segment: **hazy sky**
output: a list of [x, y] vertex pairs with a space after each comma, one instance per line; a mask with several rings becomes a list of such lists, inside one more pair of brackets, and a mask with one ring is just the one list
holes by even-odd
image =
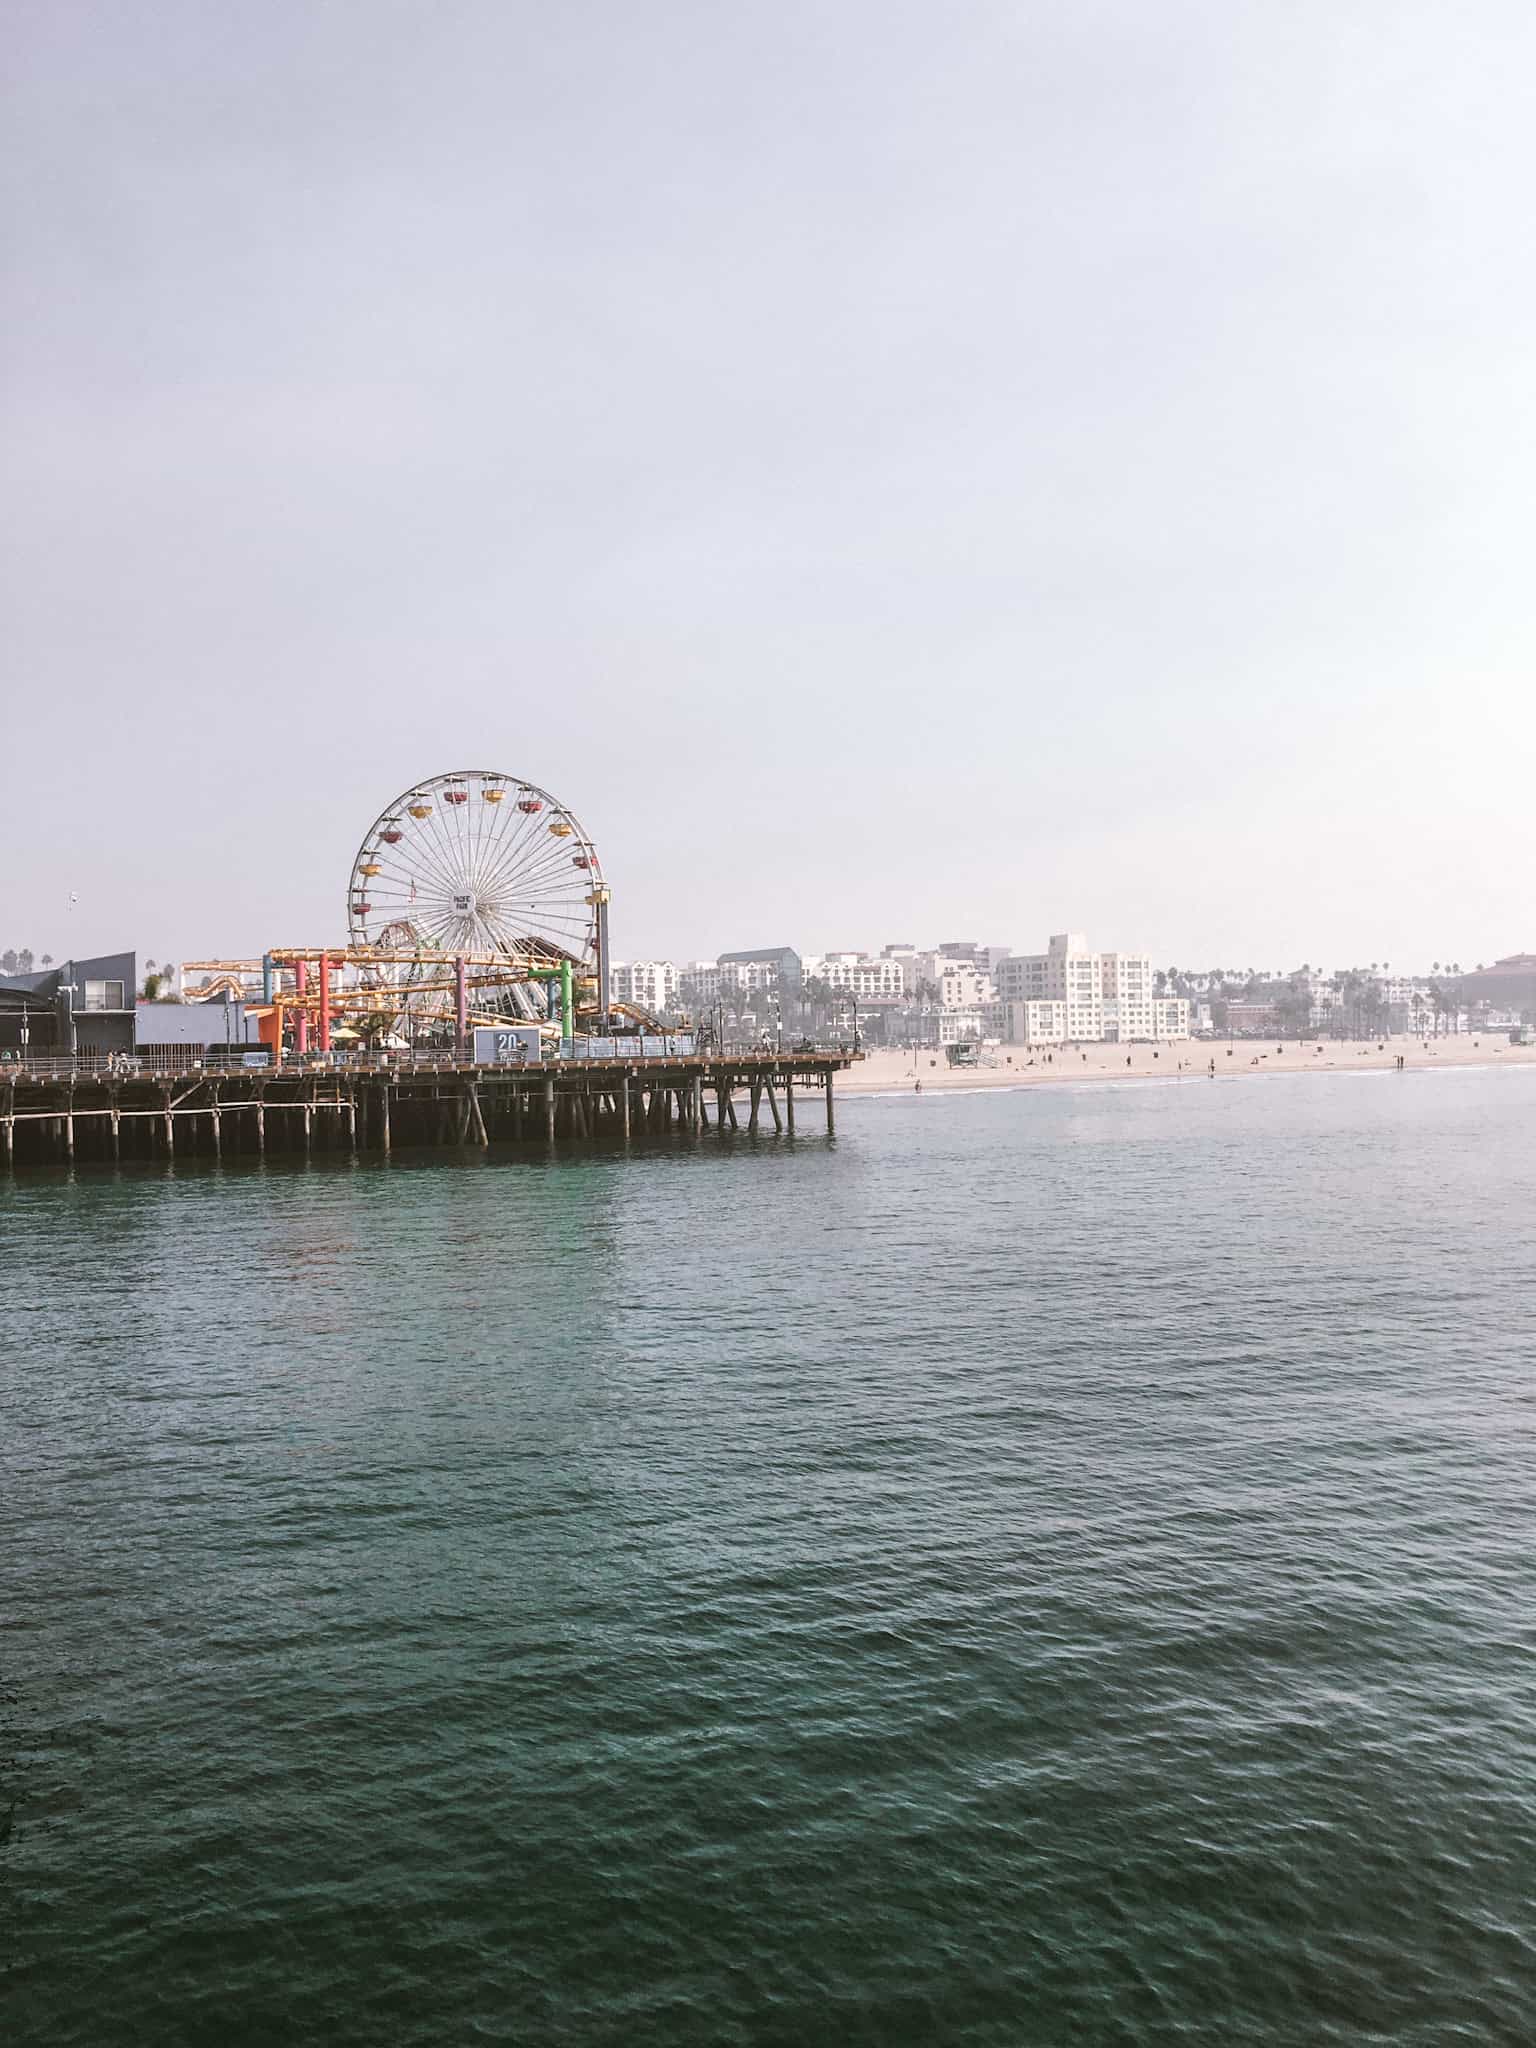
[[0, 946], [191, 954], [340, 937], [356, 840], [397, 790], [439, 768], [499, 766], [557, 790], [594, 832], [613, 883], [616, 957], [788, 942], [807, 950], [966, 935], [1030, 948], [1066, 925], [1185, 964], [1472, 960], [1536, 944], [1536, 635], [1531, 502], [1536, 466], [1536, 17], [1528, 4], [1397, 0], [928, 0], [559, 0], [14, 1], [4, 9], [3, 669], [0, 673]]

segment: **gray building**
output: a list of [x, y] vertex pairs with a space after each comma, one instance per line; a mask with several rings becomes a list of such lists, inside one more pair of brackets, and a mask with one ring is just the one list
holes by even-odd
[[797, 952], [787, 947], [771, 947], [722, 953], [717, 960], [722, 993], [728, 986], [744, 992], [776, 987], [784, 994], [799, 995], [802, 985], [802, 961]]
[[134, 1044], [141, 1049], [164, 1047], [215, 1049], [259, 1044], [258, 1021], [243, 1002], [226, 999], [186, 1002], [146, 1002], [139, 1005], [135, 1017]]
[[136, 953], [68, 960], [42, 972], [0, 977], [0, 1049], [55, 1054], [128, 1051], [134, 1046], [134, 1015], [137, 980]]

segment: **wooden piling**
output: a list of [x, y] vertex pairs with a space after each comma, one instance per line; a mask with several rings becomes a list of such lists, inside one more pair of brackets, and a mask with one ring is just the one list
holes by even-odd
[[792, 1071], [786, 1070], [784, 1083], [785, 1091], [785, 1110], [787, 1134], [792, 1137], [795, 1131], [794, 1112], [794, 1088]]
[[546, 1076], [544, 1080], [544, 1098], [547, 1141], [552, 1147], [556, 1140], [556, 1118], [554, 1085], [552, 1077]]
[[387, 1155], [391, 1149], [390, 1108], [390, 1092], [389, 1085], [386, 1080], [379, 1087], [379, 1120], [380, 1148]]

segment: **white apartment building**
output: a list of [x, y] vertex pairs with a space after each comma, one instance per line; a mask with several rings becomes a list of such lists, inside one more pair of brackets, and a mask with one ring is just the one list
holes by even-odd
[[1065, 1006], [1067, 1039], [1097, 1041], [1104, 1036], [1102, 955], [1089, 950], [1085, 936], [1076, 932], [1051, 935], [1045, 955], [1010, 955], [998, 963], [998, 994], [1006, 1000], [1059, 1002]]
[[941, 1008], [946, 1011], [962, 1010], [974, 1011], [995, 1000], [997, 993], [991, 977], [984, 968], [968, 962], [945, 961], [936, 979], [939, 987]]
[[609, 974], [609, 1001], [632, 1003], [652, 1013], [661, 1014], [674, 1009], [679, 1001], [680, 971], [673, 962], [658, 960], [611, 964]]
[[986, 1017], [993, 1027], [992, 1034], [1009, 1044], [1026, 1046], [1063, 1044], [1066, 1039], [1066, 1004], [1046, 999], [1000, 1000], [987, 1008]]
[[808, 956], [804, 963], [804, 975], [825, 981], [834, 990], [853, 994], [862, 1000], [899, 999], [906, 991], [905, 971], [901, 959], [886, 957], [872, 959], [863, 952], [839, 952], [821, 956]]
[[1152, 1025], [1150, 1035], [1155, 1041], [1188, 1040], [1192, 1033], [1191, 1006], [1186, 997], [1153, 997], [1151, 1005]]
[[685, 1002], [697, 1008], [704, 1008], [714, 1004], [721, 992], [721, 973], [717, 963], [711, 959], [690, 962], [679, 971], [679, 991]]
[[955, 968], [985, 972], [985, 963], [971, 958], [969, 954], [962, 956], [948, 954], [941, 948], [922, 949], [904, 945], [892, 945], [882, 949], [881, 963], [899, 966], [903, 973], [904, 993], [915, 996], [926, 982], [939, 989], [946, 973]]
[[1044, 1043], [1147, 1040], [1189, 1037], [1189, 1004], [1182, 998], [1155, 998], [1150, 956], [1142, 952], [1094, 952], [1081, 933], [1052, 934], [1045, 954], [1004, 956], [996, 964], [998, 996], [1009, 1005], [1009, 1043]]
[[1101, 955], [1101, 989], [1105, 1039], [1123, 1042], [1153, 1038], [1153, 978], [1150, 957], [1144, 953], [1106, 952]]

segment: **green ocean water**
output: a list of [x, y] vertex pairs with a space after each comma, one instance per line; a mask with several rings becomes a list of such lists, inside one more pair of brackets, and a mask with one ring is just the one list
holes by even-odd
[[561, 1163], [502, 1155], [28, 1175], [0, 1185], [0, 2041], [7, 2043], [846, 2043], [1528, 2043], [1536, 2038], [1536, 1074], [1517, 1072], [1199, 1082], [842, 1102], [837, 1139], [706, 1141]]

